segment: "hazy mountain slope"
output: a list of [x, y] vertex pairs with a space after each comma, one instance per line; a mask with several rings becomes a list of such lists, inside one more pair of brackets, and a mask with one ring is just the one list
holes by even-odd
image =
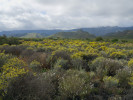
[[[42, 34], [40, 35], [47, 37], [45, 36], [49, 36], [55, 34], [59, 32], [70, 32], [80, 30], [78, 29], [64, 30], [60, 30], [55, 29], [51, 30], [18, 30], [8, 31], [4, 31], [0, 32], [0, 35], [3, 35], [4, 34], [8, 36], [21, 37], [28, 33], [37, 33]], [[121, 31], [129, 30], [133, 30], [133, 27], [96, 27], [94, 28], [79, 28], [82, 29], [84, 31], [88, 32], [97, 36], [102, 36], [107, 34], [110, 33]]]
[[95, 36], [87, 32], [80, 30], [76, 31], [70, 32], [60, 32], [50, 36], [48, 37], [55, 38], [64, 38], [77, 39], [82, 39], [91, 38], [95, 38]]
[[43, 38], [43, 36], [41, 34], [37, 33], [29, 33], [25, 35], [20, 38]]
[[88, 32], [92, 34], [95, 34], [97, 36], [101, 36], [105, 35], [109, 33], [121, 31], [128, 30], [133, 30], [133, 27], [119, 27], [115, 26], [117, 27], [104, 27], [90, 28], [80, 28], [83, 30]]
[[41, 35], [46, 37], [47, 36], [54, 34], [58, 32], [61, 32], [63, 30], [14, 30], [12, 31], [4, 31], [0, 32], [0, 35], [12, 36], [17, 37], [21, 37], [29, 33], [37, 33], [41, 34]]
[[128, 39], [133, 39], [133, 30], [125, 30], [127, 31], [117, 32], [108, 34], [103, 37], [113, 38], [117, 38]]

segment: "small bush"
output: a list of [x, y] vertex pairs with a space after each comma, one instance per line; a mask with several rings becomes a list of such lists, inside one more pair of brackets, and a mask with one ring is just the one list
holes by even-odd
[[119, 82], [119, 80], [113, 77], [109, 76], [110, 77], [106, 76], [103, 78], [104, 83], [106, 88], [117, 87]]
[[120, 40], [116, 39], [112, 39], [112, 42], [118, 42]]
[[54, 68], [59, 68], [68, 69], [69, 67], [68, 61], [63, 59], [58, 59], [56, 63], [54, 64]]
[[11, 58], [11, 60], [10, 58], [6, 64], [2, 66], [2, 72], [0, 74], [1, 74], [0, 79], [0, 90], [4, 91], [2, 92], [4, 93], [8, 92], [7, 91], [8, 86], [10, 82], [10, 81], [14, 80], [14, 78], [18, 77], [26, 73], [27, 73], [27, 69], [26, 71], [24, 68], [26, 65], [24, 62], [17, 58]]
[[103, 75], [105, 74], [109, 76], [114, 76], [116, 73], [116, 71], [122, 68], [123, 68], [123, 63], [117, 60], [108, 59], [103, 57], [99, 57], [97, 58], [93, 61], [92, 62], [91, 67], [90, 65], [91, 70], [97, 72], [97, 74], [104, 76]]
[[56, 51], [52, 53], [51, 62], [51, 66], [54, 66], [55, 62], [59, 59], [63, 59], [68, 61], [69, 63], [71, 60], [71, 58], [68, 52], [67, 51], [63, 51], [57, 50], [59, 51]]
[[0, 49], [3, 51], [7, 54], [11, 54], [17, 56], [18, 56], [22, 53], [23, 49], [24, 51], [26, 47], [21, 45], [17, 46], [19, 45], [13, 45], [11, 46], [7, 45], [5, 46], [4, 46]]
[[94, 60], [93, 60], [91, 65], [90, 68], [92, 71], [96, 71], [97, 67], [105, 66], [104, 60], [106, 59], [103, 57], [99, 57], [97, 58]]
[[120, 69], [118, 70], [116, 76], [119, 80], [119, 83], [120, 87], [124, 88], [128, 88], [129, 86], [128, 81], [129, 83], [129, 78], [131, 75], [131, 71], [128, 67], [124, 67], [126, 68]]
[[128, 62], [128, 66], [133, 70], [133, 59], [132, 59]]
[[110, 54], [110, 57], [113, 58], [123, 59], [127, 57], [126, 56], [124, 53], [119, 51], [120, 52], [114, 52]]
[[29, 72], [26, 74], [24, 76], [15, 78], [15, 81], [12, 81], [10, 84], [8, 88], [7, 95], [6, 97], [9, 98], [5, 100], [55, 100], [55, 99], [58, 94], [58, 85], [59, 87], [58, 82], [60, 77], [61, 78], [63, 76], [64, 72], [64, 70], [61, 70], [55, 69], [53, 70], [52, 70], [39, 74], [34, 75], [32, 72]]
[[89, 77], [86, 72], [82, 71], [72, 70], [68, 70], [63, 76], [60, 80], [59, 85], [59, 90], [61, 95], [66, 97], [69, 98], [75, 98], [77, 96], [81, 96], [81, 97], [86, 95], [90, 93], [91, 89]]
[[30, 67], [32, 70], [37, 72], [41, 70], [40, 69], [39, 67], [41, 66], [40, 62], [39, 62], [35, 60], [30, 63]]
[[123, 96], [122, 100], [133, 100], [133, 88], [128, 90], [127, 90], [125, 94], [127, 94]]
[[72, 59], [71, 62], [72, 65], [71, 65], [73, 69], [78, 69], [76, 70], [85, 69], [87, 71], [89, 71], [90, 70], [88, 64], [87, 66], [87, 62], [84, 60], [80, 58], [75, 58], [77, 59]]
[[2, 53], [0, 53], [0, 69], [1, 71], [1, 67], [6, 63], [7, 63], [10, 58], [14, 58], [12, 57], [14, 56]]
[[96, 39], [94, 40], [99, 41], [103, 41], [103, 38], [101, 37], [96, 37]]
[[115, 95], [117, 96], [112, 96], [107, 99], [109, 100], [123, 100], [121, 96], [119, 95]]
[[132, 73], [130, 78], [129, 79], [129, 83], [132, 88], [133, 88], [133, 73]]

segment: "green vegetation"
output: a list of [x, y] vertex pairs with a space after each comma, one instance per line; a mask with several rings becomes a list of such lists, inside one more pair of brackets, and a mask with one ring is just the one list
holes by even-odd
[[0, 45], [4, 44], [15, 45], [20, 44], [21, 43], [18, 38], [12, 37], [9, 38], [4, 35], [5, 36], [0, 36]]
[[22, 38], [43, 38], [43, 36], [41, 34], [37, 33], [29, 33], [23, 36], [20, 37]]
[[[112, 39], [107, 40], [100, 37], [88, 40], [85, 37], [81, 39], [64, 39], [58, 38], [54, 39], [44, 38], [40, 39], [36, 38], [7, 38], [6, 36], [2, 36], [0, 41], [2, 41], [0, 47], [0, 99], [2, 96], [2, 100], [132, 100], [133, 96], [132, 94], [133, 92], [133, 42], [126, 40], [126, 42], [122, 42], [119, 38], [118, 41], [112, 41]], [[14, 42], [9, 43], [9, 39], [15, 39]]]
[[133, 30], [127, 30], [125, 31], [112, 33], [105, 35], [105, 37], [109, 38], [113, 38], [126, 39], [133, 39]]
[[63, 38], [76, 39], [90, 39], [95, 38], [95, 36], [89, 33], [82, 30], [77, 30], [79, 31], [65, 32], [60, 32], [56, 34], [49, 36], [51, 38]]

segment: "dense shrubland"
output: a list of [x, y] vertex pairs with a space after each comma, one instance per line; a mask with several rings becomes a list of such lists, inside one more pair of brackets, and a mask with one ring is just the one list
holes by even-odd
[[111, 42], [106, 42], [100, 37], [94, 41], [82, 40], [58, 39], [54, 39], [32, 40], [24, 40], [22, 39], [18, 40], [18, 43], [12, 44], [5, 42], [0, 46], [0, 98], [3, 98], [3, 100], [133, 100], [133, 43], [129, 42], [121, 42], [115, 41]]

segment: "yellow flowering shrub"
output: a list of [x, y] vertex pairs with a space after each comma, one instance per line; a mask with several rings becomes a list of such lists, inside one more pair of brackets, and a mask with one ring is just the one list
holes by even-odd
[[11, 58], [13, 56], [6, 54], [5, 55], [2, 51], [2, 53], [0, 53], [0, 67], [4, 66], [2, 65], [4, 64], [8, 61], [7, 60]]
[[113, 58], [118, 58], [118, 59], [122, 58], [126, 58], [126, 56], [123, 52], [119, 51], [118, 52], [114, 52], [110, 54], [110, 57]]
[[40, 64], [41, 66], [40, 62], [39, 62], [35, 60], [33, 60], [30, 64], [30, 68], [35, 71], [38, 71], [39, 69]]
[[74, 53], [74, 54], [70, 56], [73, 58], [80, 58], [87, 53], [83, 52], [79, 51], [81, 52]]
[[116, 87], [118, 85], [119, 81], [119, 80], [114, 77], [108, 76], [104, 76], [103, 80], [105, 85], [105, 87], [109, 88], [112, 87]]
[[130, 79], [129, 77], [130, 82], [129, 83], [133, 89], [133, 74], [132, 72]]
[[133, 59], [132, 59], [128, 62], [128, 66], [132, 69], [133, 69]]
[[5, 91], [3, 92], [6, 93], [6, 88], [7, 90], [8, 85], [10, 82], [11, 81], [15, 78], [28, 72], [22, 67], [25, 67], [26, 65], [23, 61], [17, 58], [11, 58], [11, 60], [10, 58], [6, 64], [2, 66], [2, 72], [0, 74], [1, 74], [0, 79], [0, 90], [1, 90]]

